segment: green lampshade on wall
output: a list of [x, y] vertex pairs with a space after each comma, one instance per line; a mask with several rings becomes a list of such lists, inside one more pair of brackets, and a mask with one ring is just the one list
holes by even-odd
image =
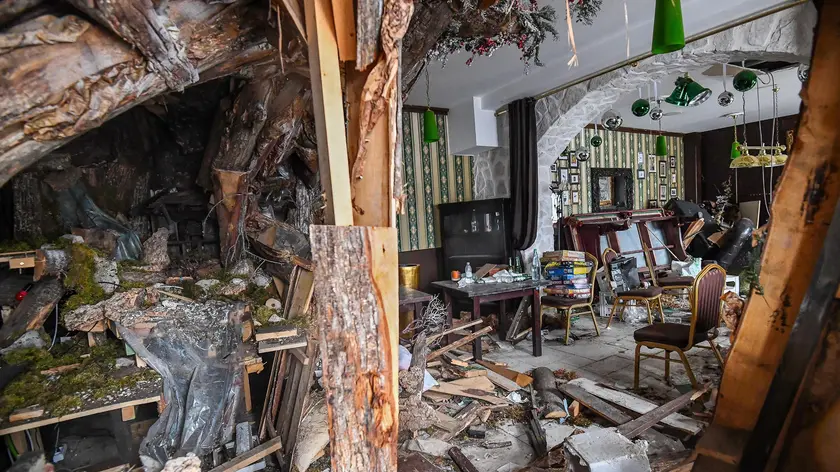
[[740, 147], [740, 143], [736, 141], [733, 141], [731, 148], [730, 158], [735, 159], [741, 156]]
[[668, 53], [682, 49], [685, 45], [685, 39], [680, 0], [657, 0], [656, 2], [651, 52], [654, 54], [661, 54]]
[[423, 131], [424, 137], [424, 142], [428, 143], [437, 142], [439, 139], [439, 131], [436, 119], [435, 113], [431, 109], [427, 109], [424, 113], [424, 127]]
[[655, 148], [655, 152], [657, 156], [667, 156], [668, 152], [667, 146], [667, 142], [665, 136], [661, 135], [656, 136]]

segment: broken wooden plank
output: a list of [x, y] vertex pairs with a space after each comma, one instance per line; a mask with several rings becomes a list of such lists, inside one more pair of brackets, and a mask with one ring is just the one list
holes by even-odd
[[258, 343], [258, 353], [263, 354], [263, 353], [288, 350], [307, 346], [307, 342], [304, 335], [302, 334], [295, 337], [283, 338], [272, 341], [263, 341]]
[[699, 388], [686, 393], [654, 409], [631, 421], [620, 426], [617, 431], [629, 439], [633, 439], [643, 432], [668, 416], [689, 404], [709, 390], [712, 384], [708, 383]]
[[[570, 381], [567, 385], [577, 386], [594, 395], [622, 407], [640, 414], [645, 414], [657, 408], [656, 404], [643, 399], [604, 387], [598, 385], [594, 382], [585, 378], [580, 378]], [[695, 435], [701, 432], [705, 428], [705, 424], [680, 414], [676, 413], [671, 413], [659, 422], [684, 432]]]
[[438, 385], [431, 388], [430, 391], [434, 392], [445, 393], [451, 395], [460, 396], [478, 399], [496, 405], [505, 405], [509, 403], [506, 399], [494, 396], [489, 394], [483, 390], [465, 389], [456, 385], [452, 385], [446, 382], [443, 382]]
[[75, 369], [81, 366], [81, 363], [75, 363], [73, 364], [65, 365], [39, 371], [41, 375], [55, 375], [64, 373]]
[[356, 35], [355, 18], [353, 6], [353, 2], [349, 2], [344, 0], [332, 0], [332, 4], [339, 57], [340, 61], [354, 61], [356, 57]]
[[528, 419], [528, 435], [532, 446], [537, 457], [542, 457], [548, 454], [546, 433], [539, 421], [538, 413], [536, 409], [531, 409], [526, 412]]
[[518, 391], [521, 387], [515, 382], [491, 370], [486, 370], [486, 376], [492, 383], [508, 392]]
[[449, 433], [453, 433], [458, 426], [459, 422], [454, 418], [440, 411], [435, 410], [436, 422], [435, 420], [434, 426], [439, 428]]
[[288, 306], [285, 315], [287, 319], [291, 319], [306, 315], [310, 305], [314, 289], [314, 272], [296, 266], [297, 276], [293, 288], [289, 295], [289, 299]]
[[217, 467], [210, 470], [210, 472], [234, 472], [256, 462], [274, 452], [282, 449], [282, 442], [279, 435], [252, 449]]
[[64, 294], [64, 287], [58, 279], [50, 277], [36, 282], [33, 287], [13, 312], [0, 329], [0, 347], [4, 348], [9, 346], [19, 337], [27, 331], [40, 328], [54, 309], [56, 304]]
[[626, 423], [632, 420], [633, 418], [614, 406], [597, 397], [578, 386], [566, 383], [557, 387], [564, 394], [576, 400], [594, 413], [612, 423], [618, 425]]
[[[327, 226], [311, 225], [310, 230], [313, 257], [316, 265], [315, 277], [320, 341], [323, 363], [323, 385], [327, 395], [329, 435], [333, 470], [339, 472], [354, 470], [381, 472], [395, 470], [397, 461], [398, 405], [397, 387], [398, 319], [397, 242], [396, 228]], [[351, 441], [346, 439], [359, 436], [359, 440]]]
[[465, 429], [469, 427], [477, 417], [485, 408], [480, 405], [476, 400], [463, 408], [457, 413], [453, 419], [455, 423], [449, 431], [443, 432], [443, 431], [435, 433], [432, 437], [439, 440], [448, 441], [461, 433]]
[[512, 341], [517, 333], [519, 332], [519, 328], [522, 319], [527, 310], [530, 305], [531, 301], [531, 297], [523, 297], [512, 320], [505, 338], [508, 341]]
[[427, 342], [430, 344], [436, 340], [442, 337], [460, 330], [464, 329], [481, 324], [485, 321], [482, 319], [474, 320], [469, 322], [456, 325], [449, 329], [428, 337]]
[[472, 389], [483, 390], [492, 394], [495, 390], [495, 385], [486, 377], [471, 377], [469, 378], [465, 378], [454, 380], [447, 383], [450, 385], [454, 385], [466, 389]]
[[135, 406], [129, 406], [121, 408], [121, 418], [123, 422], [134, 420], [136, 417], [136, 410]]
[[255, 340], [258, 341], [275, 340], [283, 338], [293, 337], [298, 335], [298, 329], [293, 326], [270, 326], [266, 327], [262, 327], [258, 329], [255, 335]]
[[462, 472], [479, 472], [475, 465], [464, 455], [460, 448], [456, 447], [449, 448], [448, 454], [456, 464], [461, 471]]
[[427, 356], [427, 360], [432, 360], [441, 355], [473, 341], [477, 338], [492, 331], [493, 327], [488, 326], [454, 342], [434, 351]]
[[45, 412], [43, 407], [36, 405], [28, 407], [19, 409], [12, 412], [9, 417], [9, 422], [12, 423], [31, 419], [36, 418], [43, 416]]
[[476, 362], [488, 369], [514, 382], [522, 388], [526, 387], [533, 382], [533, 378], [529, 376], [494, 363], [492, 361], [478, 360]]
[[433, 464], [421, 454], [416, 452], [402, 456], [398, 460], [398, 465], [397, 470], [400, 472], [437, 472], [441, 470]]

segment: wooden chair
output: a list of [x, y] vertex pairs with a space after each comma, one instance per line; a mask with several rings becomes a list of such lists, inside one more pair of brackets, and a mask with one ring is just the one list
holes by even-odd
[[[662, 321], [664, 322], [664, 313], [661, 301], [661, 296], [663, 289], [659, 287], [651, 286], [653, 287], [635, 289], [615, 292], [615, 299], [607, 325], [608, 329], [618, 307], [622, 306], [618, 317], [623, 318], [623, 313], [629, 301], [635, 301], [644, 302], [647, 309], [649, 323], [653, 324], [654, 321], [651, 309], [651, 305], [658, 307]], [[608, 264], [618, 256], [617, 252], [610, 248], [606, 248], [602, 255], [607, 280], [612, 287], [612, 279]]]
[[[595, 281], [598, 265], [597, 257], [585, 252], [586, 259], [593, 263], [589, 279], [591, 290], [590, 295], [588, 299], [574, 299], [557, 296], [548, 295], [541, 297], [541, 310], [547, 307], [552, 307], [560, 311], [565, 312], [566, 320], [565, 344], [569, 345], [571, 318], [573, 314], [583, 314], [589, 312], [596, 330], [596, 334], [600, 337], [600, 330], [594, 312], [592, 305], [594, 299], [595, 285]], [[576, 310], [581, 310], [576, 313], [572, 313]]]
[[[678, 352], [693, 387], [698, 389], [698, 385], [685, 353], [693, 347], [707, 348], [712, 350], [722, 367], [725, 362], [713, 341], [717, 336], [717, 331], [720, 321], [722, 303], [720, 298], [724, 292], [726, 275], [723, 268], [716, 264], [710, 264], [704, 268], [696, 278], [689, 295], [692, 311], [690, 324], [660, 323], [642, 328], [634, 332], [634, 338], [637, 344], [635, 354], [634, 377], [634, 389], [639, 387], [639, 369], [641, 356], [665, 360], [665, 371], [666, 383], [670, 383], [670, 351]], [[641, 347], [652, 349], [662, 349], [666, 352], [664, 357], [651, 354], [641, 354]], [[710, 347], [698, 345], [702, 342], [708, 342]]]
[[676, 291], [689, 290], [692, 286], [694, 282], [694, 277], [688, 276], [676, 276], [670, 275], [663, 277], [658, 277], [655, 272], [655, 266], [652, 259], [651, 249], [646, 246], [643, 246], [646, 264], [650, 271], [650, 278], [653, 286], [662, 288], [663, 291]]

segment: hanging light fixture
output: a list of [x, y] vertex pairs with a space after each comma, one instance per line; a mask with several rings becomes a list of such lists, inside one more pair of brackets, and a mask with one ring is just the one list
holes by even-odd
[[631, 107], [631, 111], [634, 116], [638, 117], [642, 117], [648, 114], [651, 108], [650, 103], [647, 99], [642, 97], [642, 91], [640, 87], [639, 92], [640, 98], [634, 101]]
[[669, 97], [665, 99], [666, 102], [681, 107], [696, 106], [706, 101], [712, 95], [712, 91], [708, 88], [704, 87], [690, 78], [686, 73], [683, 77], [678, 77], [675, 83], [675, 88]]
[[595, 133], [590, 140], [590, 145], [595, 148], [597, 148], [601, 146], [603, 142], [603, 138], [598, 134], [598, 122], [596, 121], [594, 125], [595, 129]]
[[732, 113], [733, 122], [734, 138], [733, 142], [731, 146], [730, 155], [730, 159], [735, 159], [741, 156], [740, 145], [738, 141], [737, 130], [737, 113]]
[[656, 0], [651, 52], [654, 54], [661, 54], [668, 53], [682, 49], [685, 45], [685, 39], [680, 0]]
[[427, 64], [425, 68], [426, 87], [427, 105], [427, 109], [424, 113], [424, 129], [423, 127], [424, 142], [428, 143], [437, 142], [439, 139], [439, 131], [435, 113], [430, 108], [430, 82], [428, 69], [429, 65]]
[[734, 76], [733, 81], [733, 87], [738, 91], [743, 93], [749, 91], [757, 85], [757, 75], [751, 70], [743, 70]]
[[734, 95], [727, 90], [727, 79], [726, 81], [727, 73], [727, 64], [722, 62], [722, 67], [723, 71], [722, 78], [724, 89], [718, 97], [718, 104], [723, 107], [727, 107], [734, 102]]
[[661, 134], [662, 130], [662, 119], [657, 120], [659, 125], [659, 133], [656, 138], [655, 145], [655, 152], [656, 156], [668, 156], [667, 142], [665, 136]]

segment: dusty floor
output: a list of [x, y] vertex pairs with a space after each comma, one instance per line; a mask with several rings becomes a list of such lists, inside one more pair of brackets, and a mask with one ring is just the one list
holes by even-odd
[[[629, 389], [633, 386], [635, 344], [632, 332], [646, 325], [614, 321], [609, 329], [605, 329], [607, 319], [598, 317], [601, 335], [596, 337], [590, 318], [581, 318], [573, 322], [572, 332], [578, 339], [567, 346], [563, 344], [564, 331], [552, 330], [544, 337], [542, 357], [532, 357], [530, 339], [513, 346], [506, 342], [499, 343], [499, 349], [484, 356], [489, 360], [507, 363], [509, 368], [525, 373], [539, 366], [575, 371], [577, 375], [608, 385]], [[487, 439], [493, 441], [512, 441], [512, 446], [499, 449], [485, 449], [479, 446], [463, 446], [462, 450], [481, 472], [503, 472], [515, 470], [535, 459], [524, 423], [505, 421], [493, 429], [488, 429]], [[640, 370], [640, 394], [660, 404], [679, 395], [690, 388], [688, 377], [679, 361], [671, 361], [671, 387], [664, 382], [664, 361], [654, 359], [642, 360]], [[693, 348], [687, 357], [699, 382], [719, 382], [722, 371], [712, 352], [707, 349]], [[572, 426], [561, 424], [556, 420], [541, 420], [547, 434], [549, 449], [562, 441], [576, 429]], [[722, 327], [717, 342], [725, 358], [729, 348], [728, 331]], [[687, 313], [666, 312], [666, 322], [687, 322]]]

